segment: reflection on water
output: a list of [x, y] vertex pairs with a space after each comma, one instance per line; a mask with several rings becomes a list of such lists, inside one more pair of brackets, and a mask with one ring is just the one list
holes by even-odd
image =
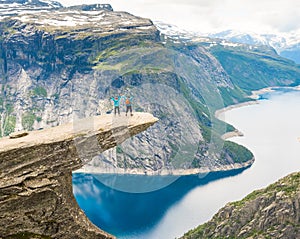
[[[120, 237], [125, 235], [142, 234], [156, 225], [164, 215], [166, 211], [188, 193], [192, 189], [201, 186], [218, 179], [236, 175], [244, 171], [241, 169], [228, 172], [221, 172], [211, 173], [202, 178], [198, 176], [186, 176], [180, 177], [174, 182], [168, 186], [158, 190], [146, 193], [129, 193], [116, 190], [103, 184], [99, 179], [105, 175], [82, 174], [73, 174], [73, 186], [74, 194], [80, 207], [84, 210], [86, 214], [93, 223], [102, 229]], [[148, 183], [152, 183], [158, 180], [163, 180], [161, 176], [146, 176], [138, 175], [134, 176], [118, 175], [106, 175], [104, 176], [112, 179], [121, 180], [123, 184], [138, 185], [144, 184], [146, 188]]]
[[[300, 144], [298, 140], [300, 136], [300, 91], [285, 90], [285, 92], [279, 91], [263, 95], [259, 105], [253, 105], [235, 109], [225, 113], [225, 120], [244, 133], [244, 137], [237, 137], [232, 140], [245, 146], [253, 152], [256, 160], [251, 167], [243, 171], [212, 173], [203, 178], [196, 176], [187, 176], [178, 178], [175, 182], [168, 186], [156, 191], [145, 193], [128, 193], [119, 191], [106, 186], [102, 182], [106, 178], [100, 175], [78, 174], [73, 175], [74, 194], [80, 206], [94, 224], [122, 239], [155, 239], [160, 238], [169, 239], [178, 237], [190, 229], [208, 220], [223, 206], [228, 202], [241, 199], [252, 191], [266, 186], [291, 172], [300, 171]], [[111, 183], [116, 182], [124, 187], [135, 187], [137, 180], [141, 188], [143, 184], [150, 186], [156, 181], [163, 178], [150, 178], [138, 176], [122, 177], [111, 176]]]

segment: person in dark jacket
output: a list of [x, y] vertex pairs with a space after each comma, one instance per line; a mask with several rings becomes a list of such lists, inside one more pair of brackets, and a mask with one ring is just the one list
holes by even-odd
[[125, 98], [126, 112], [126, 117], [127, 115], [127, 114], [130, 110], [130, 115], [133, 116], [132, 109], [132, 103], [133, 97], [131, 96], [126, 96]]

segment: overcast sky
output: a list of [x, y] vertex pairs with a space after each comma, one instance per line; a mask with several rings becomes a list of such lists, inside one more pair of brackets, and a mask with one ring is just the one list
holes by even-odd
[[232, 29], [244, 31], [249, 31], [261, 33], [272, 32], [287, 32], [300, 30], [300, 0], [105, 0], [86, 0], [82, 1], [76, 0], [57, 0], [66, 6], [82, 4], [97, 3], [107, 3], [111, 4], [115, 11], [126, 11], [136, 15], [173, 24], [187, 30], [191, 30], [203, 32], [213, 32], [223, 30]]

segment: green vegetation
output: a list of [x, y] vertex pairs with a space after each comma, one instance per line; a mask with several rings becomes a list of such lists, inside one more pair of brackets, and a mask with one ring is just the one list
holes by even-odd
[[246, 197], [239, 201], [232, 202], [231, 204], [236, 207], [241, 207], [245, 205], [245, 203], [255, 199], [256, 198], [260, 195], [262, 195], [261, 193], [263, 192], [260, 190], [254, 190], [254, 191], [247, 195]]
[[203, 101], [204, 100], [200, 101], [195, 100], [193, 96], [191, 95], [191, 91], [188, 87], [183, 80], [184, 79], [179, 79], [179, 92], [182, 93], [185, 98], [193, 109], [199, 121], [205, 126], [211, 126], [211, 122], [209, 118], [208, 117], [210, 114], [207, 107], [206, 106]]
[[[146, 40], [140, 39], [135, 39], [131, 37], [127, 37], [129, 38], [123, 38], [119, 41], [110, 42], [108, 47], [101, 51], [101, 50], [95, 55], [91, 54], [89, 61], [94, 66], [93, 68], [97, 70], [115, 70], [119, 71], [120, 75], [127, 75], [143, 73], [151, 73], [165, 71], [169, 68], [169, 64], [165, 64], [166, 58], [165, 50], [161, 44], [154, 42]], [[171, 62], [168, 59], [167, 62]]]
[[33, 95], [43, 97], [47, 97], [47, 93], [46, 89], [40, 86], [39, 86], [35, 88], [34, 88], [32, 92]]
[[117, 147], [116, 145], [116, 153], [123, 153], [123, 151], [122, 147], [118, 145]]
[[4, 105], [3, 107], [4, 102], [2, 97], [0, 97], [0, 112], [1, 114], [4, 110]]
[[222, 156], [221, 157], [223, 158], [227, 158], [227, 154], [234, 162], [235, 163], [240, 163], [249, 161], [249, 160], [253, 159], [254, 155], [248, 149], [243, 146], [230, 141], [224, 141], [224, 145], [223, 146], [224, 152]]
[[136, 69], [130, 70], [124, 73], [122, 76], [127, 76], [135, 74], [146, 74], [159, 73], [164, 71], [164, 69], [157, 67], [145, 67], [142, 69], [138, 69], [140, 70]]
[[299, 192], [300, 190], [300, 173], [294, 173], [278, 181], [280, 182], [272, 184], [265, 189], [265, 192], [269, 192], [278, 191], [284, 192], [287, 196], [292, 196]]
[[6, 117], [4, 123], [4, 135], [6, 136], [15, 131], [16, 120], [16, 116], [10, 115]]
[[300, 191], [300, 173], [294, 173], [284, 178], [279, 180], [279, 181], [268, 186], [267, 188], [259, 190], [256, 190], [246, 196], [246, 197], [239, 201], [233, 202], [231, 204], [236, 207], [241, 207], [245, 205], [245, 203], [246, 203], [266, 194], [270, 196], [270, 197], [274, 195], [274, 193], [279, 192], [283, 192], [286, 196], [291, 197], [293, 196]]
[[[245, 91], [243, 91], [238, 87], [235, 86], [234, 88], [225, 87], [221, 87], [219, 88], [224, 104], [225, 107], [231, 105], [248, 101], [252, 101], [254, 99], [247, 98]], [[250, 93], [249, 91], [248, 93]]]
[[55, 98], [54, 99], [54, 100], [58, 100], [59, 98], [59, 94], [57, 93], [53, 94], [51, 97]]
[[114, 65], [103, 63], [98, 63], [97, 65], [92, 68], [95, 70], [111, 71], [120, 71], [122, 69], [123, 65], [123, 63], [119, 63]]
[[[196, 100], [194, 96], [192, 96], [191, 91], [184, 82], [180, 78], [179, 83], [180, 88], [179, 90], [188, 101], [190, 106], [192, 107], [194, 111], [196, 116], [200, 122], [200, 126], [202, 133], [203, 136], [206, 142], [210, 142], [212, 134], [211, 129], [212, 131], [212, 124], [214, 124], [213, 127], [214, 132], [213, 133], [220, 136], [224, 133], [223, 131], [229, 132], [234, 130], [233, 126], [226, 123], [217, 119], [213, 116], [210, 116], [210, 112], [207, 107], [203, 98], [200, 98], [200, 101]], [[211, 109], [213, 111], [217, 109]], [[210, 122], [212, 118], [213, 122]]]
[[33, 126], [34, 122], [35, 121], [37, 117], [36, 118], [35, 114], [29, 112], [22, 115], [22, 125], [24, 129], [29, 130], [33, 130]]
[[208, 142], [211, 140], [211, 130], [208, 126], [202, 125], [201, 128], [201, 133], [205, 141]]
[[296, 82], [300, 82], [300, 67], [291, 61], [269, 52], [254, 50], [256, 51], [248, 51], [237, 48], [227, 48], [220, 46], [216, 46], [211, 49], [212, 54], [217, 58], [231, 78], [234, 84], [248, 94], [251, 90], [255, 90], [270, 86], [290, 85]]
[[11, 114], [14, 110], [13, 105], [9, 103], [5, 105], [5, 108], [7, 115]]
[[42, 117], [38, 116], [36, 118], [37, 122], [41, 122], [42, 121]]
[[[231, 216], [225, 219], [223, 214], [221, 213], [216, 214], [209, 222], [205, 223], [190, 231], [184, 234], [182, 238], [186, 239], [207, 238], [249, 238], [252, 236], [258, 236], [262, 238], [274, 238], [274, 232], [278, 234], [278, 229], [275, 224], [270, 224], [269, 227], [264, 227], [264, 230], [261, 230], [254, 226], [250, 226], [245, 237], [225, 237], [219, 236], [222, 231], [216, 229], [218, 226], [223, 225], [220, 227], [225, 228], [227, 225], [230, 226], [234, 223], [240, 224], [241, 223], [238, 218], [240, 218], [240, 214], [251, 207], [251, 204], [247, 205], [248, 203], [252, 203], [256, 204], [255, 200], [257, 200], [257, 203], [263, 201], [264, 198], [267, 202], [271, 200], [273, 206], [272, 200], [281, 201], [277, 204], [280, 208], [281, 202], [287, 202], [286, 206], [292, 203], [297, 197], [300, 191], [300, 172], [289, 175], [270, 185], [264, 189], [256, 190], [246, 196], [246, 197], [239, 201], [233, 202], [228, 204], [225, 208], [229, 208], [234, 207], [233, 211], [231, 211]], [[282, 219], [284, 224], [290, 228], [298, 228], [300, 226], [291, 221]], [[214, 237], [213, 235], [217, 230], [219, 232], [218, 236]], [[224, 208], [219, 211], [226, 211]], [[246, 221], [246, 227], [248, 225]], [[256, 213], [259, 215], [259, 212]], [[277, 196], [278, 194], [281, 196]], [[291, 214], [291, 218], [293, 217]], [[276, 196], [275, 200], [274, 198]]]

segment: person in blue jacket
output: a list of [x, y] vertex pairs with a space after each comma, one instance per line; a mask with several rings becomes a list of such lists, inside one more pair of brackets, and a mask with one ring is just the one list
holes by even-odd
[[117, 96], [115, 97], [111, 97], [112, 102], [113, 100], [114, 108], [114, 113], [116, 116], [117, 110], [119, 115], [120, 115], [120, 102], [122, 97], [121, 96]]

